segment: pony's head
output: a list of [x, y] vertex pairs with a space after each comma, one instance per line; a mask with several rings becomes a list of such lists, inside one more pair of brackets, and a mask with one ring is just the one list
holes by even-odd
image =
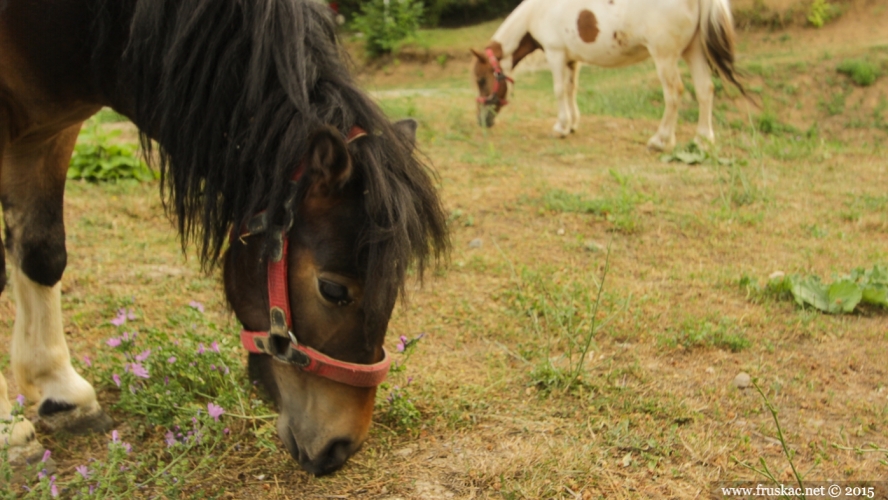
[[477, 116], [478, 124], [483, 127], [490, 127], [494, 125], [496, 116], [507, 103], [508, 83], [512, 81], [510, 77], [506, 76], [501, 67], [499, 61], [502, 56], [502, 50], [497, 46], [487, 48], [483, 54], [471, 49], [475, 59], [473, 67], [473, 74], [478, 91], [477, 104]]
[[[420, 278], [426, 263], [443, 255], [448, 245], [446, 219], [430, 172], [414, 153], [415, 122], [391, 123], [375, 103], [358, 88], [347, 69], [327, 7], [310, 1], [270, 0], [259, 2], [207, 2], [192, 0], [132, 0], [124, 6], [133, 10], [119, 79], [127, 84], [117, 104], [140, 126], [149, 154], [156, 140], [162, 176], [166, 205], [177, 221], [183, 244], [195, 241], [201, 260], [208, 269], [221, 260], [227, 300], [244, 329], [240, 337], [250, 353], [250, 371], [279, 405], [278, 434], [290, 453], [309, 473], [326, 474], [340, 467], [366, 440], [377, 386], [387, 371], [383, 343], [391, 313], [403, 290], [411, 264]], [[106, 1], [104, 19], [112, 26], [124, 2]]]
[[[322, 128], [312, 135], [288, 211], [276, 225], [264, 212], [236, 233], [223, 259], [225, 294], [245, 330], [241, 337], [251, 353], [249, 361], [251, 377], [261, 382], [276, 402], [280, 412], [277, 425], [279, 437], [299, 464], [310, 473], [325, 474], [339, 468], [365, 441], [371, 421], [377, 385], [389, 368], [382, 342], [401, 282], [381, 259], [410, 259], [395, 248], [398, 244], [376, 226], [386, 215], [374, 212], [382, 188], [367, 177], [379, 174], [368, 170], [364, 161], [372, 142], [383, 142], [379, 137], [361, 136], [348, 141], [336, 129]], [[413, 120], [395, 124], [405, 143], [412, 146], [415, 129]], [[400, 217], [410, 217], [417, 213], [415, 202], [399, 207]], [[267, 245], [266, 232], [274, 229], [281, 236], [280, 244]], [[278, 299], [272, 298], [274, 285], [283, 290]], [[289, 313], [276, 318], [276, 307]], [[286, 261], [278, 268], [273, 268], [277, 259]], [[276, 270], [285, 276], [273, 276]]]

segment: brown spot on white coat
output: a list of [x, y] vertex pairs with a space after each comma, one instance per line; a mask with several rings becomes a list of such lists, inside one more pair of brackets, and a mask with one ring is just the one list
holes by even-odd
[[593, 43], [597, 38], [599, 31], [597, 19], [593, 12], [587, 9], [583, 9], [579, 14], [577, 21], [578, 34], [581, 40], [586, 43]]

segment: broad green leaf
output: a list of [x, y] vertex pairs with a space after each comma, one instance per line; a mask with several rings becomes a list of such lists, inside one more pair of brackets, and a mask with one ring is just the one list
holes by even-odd
[[828, 295], [829, 301], [829, 307], [828, 312], [835, 314], [843, 312], [848, 313], [852, 312], [856, 306], [860, 303], [863, 295], [859, 286], [854, 282], [847, 280], [833, 282], [829, 287]]

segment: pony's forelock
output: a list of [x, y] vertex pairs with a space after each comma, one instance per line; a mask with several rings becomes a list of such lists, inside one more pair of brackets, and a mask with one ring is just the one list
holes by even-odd
[[291, 194], [289, 179], [308, 147], [307, 141], [319, 127], [331, 125], [344, 134], [356, 124], [369, 132], [367, 140], [358, 141], [355, 163], [365, 184], [364, 204], [368, 225], [362, 234], [360, 254], [367, 270], [368, 322], [373, 323], [370, 331], [379, 331], [404, 284], [408, 267], [414, 262], [420, 274], [430, 259], [440, 256], [447, 246], [445, 217], [429, 170], [413, 154], [410, 146], [368, 96], [358, 89], [349, 72], [327, 8], [309, 0], [218, 1], [214, 0], [132, 0], [121, 9], [132, 11], [129, 40], [121, 65], [121, 79], [131, 90], [132, 119], [140, 128], [145, 149], [161, 170], [163, 200], [181, 235], [183, 248], [194, 242], [201, 263], [209, 270], [218, 262], [232, 225], [240, 225], [259, 210], [267, 210], [275, 218], [283, 217], [285, 199]]

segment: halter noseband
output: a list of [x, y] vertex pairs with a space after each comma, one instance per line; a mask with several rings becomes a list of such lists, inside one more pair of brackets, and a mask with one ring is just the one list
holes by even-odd
[[[300, 344], [292, 330], [291, 313], [289, 303], [288, 278], [288, 228], [282, 228], [281, 233], [281, 243], [268, 261], [267, 270], [268, 291], [270, 314], [270, 331], [254, 331], [243, 329], [240, 335], [242, 344], [248, 352], [271, 355], [278, 360], [292, 365], [304, 372], [311, 373], [344, 384], [357, 387], [376, 387], [384, 380], [389, 370], [391, 359], [383, 346], [383, 360], [369, 365], [346, 362], [329, 357], [310, 347]], [[269, 223], [266, 212], [260, 212], [248, 221], [243, 232], [238, 238], [242, 241], [245, 236], [260, 233], [268, 229]], [[345, 140], [349, 143], [358, 138], [367, 135], [366, 131], [355, 125]], [[305, 172], [305, 159], [299, 165], [290, 180], [295, 185]], [[235, 234], [232, 230], [232, 241]]]
[[494, 77], [493, 89], [491, 94], [485, 97], [480, 96], [476, 98], [477, 102], [483, 105], [504, 106], [508, 104], [507, 99], [499, 97], [498, 93], [500, 84], [506, 85], [506, 81], [514, 84], [514, 80], [503, 72], [500, 64], [493, 52], [492, 48], [486, 48], [485, 53], [493, 69]]

